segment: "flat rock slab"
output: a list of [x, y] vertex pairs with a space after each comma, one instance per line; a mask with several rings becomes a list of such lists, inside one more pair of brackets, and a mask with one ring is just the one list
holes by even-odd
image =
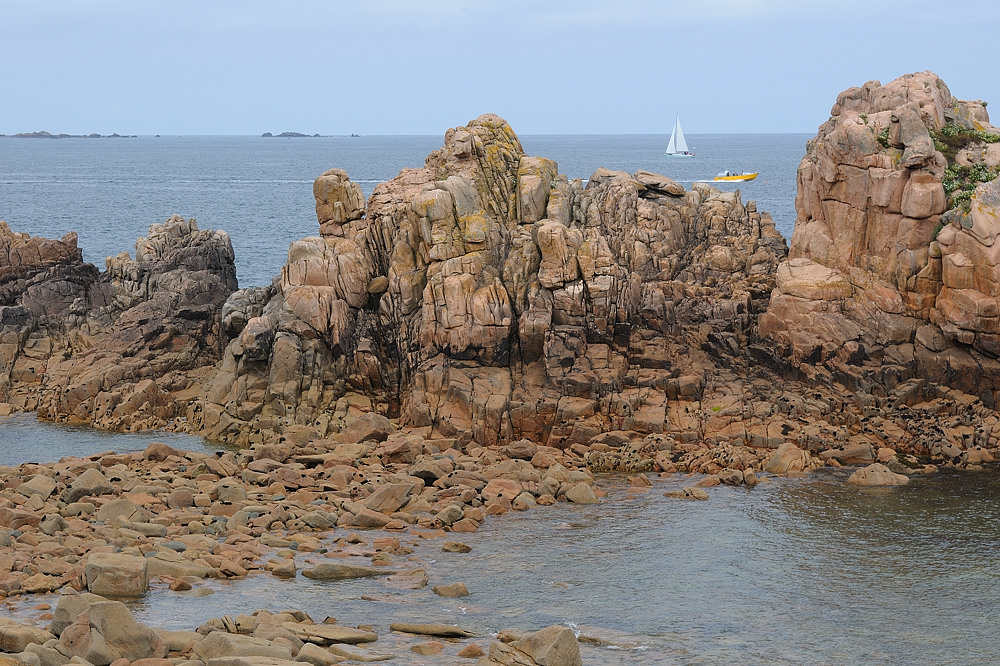
[[338, 657], [343, 657], [351, 661], [364, 662], [375, 662], [393, 659], [395, 655], [391, 654], [374, 652], [363, 649], [350, 648], [339, 644], [335, 644], [328, 647], [327, 650]]
[[297, 623], [283, 623], [284, 627], [288, 629], [303, 641], [320, 645], [328, 645], [336, 643], [353, 644], [373, 642], [379, 637], [373, 632], [330, 624], [321, 624], [313, 625]]
[[209, 666], [302, 666], [303, 662], [288, 659], [260, 656], [224, 656], [210, 659], [205, 663]]
[[[193, 653], [207, 663], [215, 662], [219, 659], [243, 658], [247, 657], [273, 659], [278, 662], [292, 660], [291, 650], [285, 645], [275, 643], [256, 637], [229, 633], [222, 631], [214, 631], [193, 646]], [[244, 666], [244, 662], [228, 662], [219, 664], [215, 666]], [[264, 663], [256, 661], [252, 663]]]
[[317, 580], [343, 580], [395, 575], [397, 571], [373, 567], [335, 563], [322, 563], [313, 568], [302, 570], [304, 576]]
[[474, 637], [478, 635], [453, 625], [441, 624], [422, 624], [400, 623], [391, 623], [389, 628], [393, 631], [412, 634], [442, 637], [459, 638]]

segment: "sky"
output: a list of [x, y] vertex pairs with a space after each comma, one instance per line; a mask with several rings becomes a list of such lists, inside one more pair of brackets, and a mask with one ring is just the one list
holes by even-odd
[[983, 99], [1000, 109], [1000, 80], [994, 65], [1000, 17], [992, 2], [923, 0], [579, 0], [353, 0], [0, 0], [0, 133], [38, 131], [111, 134], [249, 134], [289, 131], [326, 134], [439, 134], [489, 111], [505, 118], [518, 134], [665, 134], [679, 112], [686, 134], [812, 132], [826, 119], [839, 91], [873, 80], [887, 82], [908, 72], [935, 71], [959, 99]]

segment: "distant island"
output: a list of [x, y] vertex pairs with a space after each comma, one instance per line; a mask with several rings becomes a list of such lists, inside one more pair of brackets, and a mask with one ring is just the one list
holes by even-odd
[[264, 132], [261, 136], [265, 138], [296, 138], [303, 137], [307, 138], [316, 137], [320, 137], [321, 135], [317, 133], [311, 135], [297, 132], [285, 132], [275, 135], [269, 132]]
[[115, 133], [108, 135], [102, 135], [98, 133], [93, 133], [85, 135], [66, 134], [66, 133], [55, 134], [45, 131], [19, 133], [10, 135], [0, 134], [0, 137], [11, 138], [25, 138], [48, 139], [79, 138], [137, 138], [137, 135], [122, 135]]

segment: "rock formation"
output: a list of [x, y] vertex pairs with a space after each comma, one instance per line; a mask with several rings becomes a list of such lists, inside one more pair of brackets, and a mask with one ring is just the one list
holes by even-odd
[[1000, 161], [1000, 131], [989, 124], [984, 102], [956, 100], [938, 76], [928, 72], [904, 76], [884, 86], [875, 81], [841, 92], [829, 118], [809, 145], [798, 171], [797, 218], [788, 260], [777, 271], [777, 287], [760, 328], [793, 363], [827, 368], [850, 383], [893, 385], [913, 376], [979, 396], [992, 408], [1000, 382], [1000, 330], [997, 326], [998, 269], [993, 247], [1000, 228], [996, 215], [1000, 192], [995, 179]]
[[446, 134], [444, 147], [428, 157], [425, 168], [406, 171], [375, 189], [366, 209], [358, 186], [337, 169], [321, 175], [314, 187], [321, 236], [294, 242], [274, 294], [262, 307], [256, 293], [234, 293], [225, 310], [242, 312], [223, 361], [192, 418], [211, 438], [260, 443], [292, 424], [310, 427], [317, 438], [340, 431], [351, 409], [374, 409], [430, 436], [497, 446], [524, 439], [561, 448], [584, 443], [606, 431], [627, 430], [648, 434], [691, 428], [668, 416], [670, 400], [699, 398], [706, 379], [690, 366], [706, 366], [718, 346], [731, 354], [742, 346], [773, 285], [773, 273], [785, 247], [769, 216], [732, 194], [698, 184], [689, 192], [665, 177], [646, 172], [629, 174], [599, 169], [587, 183], [566, 180], [552, 160], [526, 156], [508, 124], [489, 114]]
[[507, 122], [488, 114], [446, 133], [443, 147], [364, 198], [345, 172], [332, 168], [314, 182], [319, 235], [292, 243], [286, 264], [271, 286], [236, 291], [229, 239], [174, 217], [139, 241], [136, 258], [115, 257], [104, 274], [81, 262], [74, 237], [49, 242], [2, 230], [0, 389], [8, 409], [37, 409], [42, 417], [122, 429], [164, 426], [253, 447], [255, 460], [287, 460], [297, 452], [337, 460], [370, 456], [438, 478], [418, 460], [428, 452], [484, 450], [504, 458], [538, 462], [557, 449], [585, 457], [592, 471], [695, 470], [750, 484], [768, 466], [793, 474], [823, 465], [884, 464], [897, 474], [932, 469], [924, 462], [976, 465], [993, 460], [1000, 446], [997, 281], [992, 254], [1000, 152], [983, 103], [956, 101], [938, 77], [926, 72], [844, 91], [799, 166], [798, 217], [789, 255], [769, 216], [739, 196], [696, 183], [690, 191], [656, 173], [597, 170], [587, 182], [568, 180], [551, 160], [526, 155]]
[[163, 224], [153, 224], [148, 237], [137, 240], [135, 260], [125, 254], [109, 259], [104, 273], [83, 262], [73, 233], [56, 242], [11, 232], [4, 223], [0, 230], [0, 399], [18, 410], [36, 410], [41, 417], [64, 422], [89, 423], [103, 428], [140, 429], [166, 425], [186, 412], [187, 391], [200, 386], [199, 370], [216, 363], [222, 351], [220, 312], [226, 297], [237, 288], [231, 243], [225, 232], [199, 231], [194, 221], [174, 216]]

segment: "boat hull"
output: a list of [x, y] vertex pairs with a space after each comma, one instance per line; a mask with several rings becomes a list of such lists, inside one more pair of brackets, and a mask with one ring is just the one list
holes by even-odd
[[691, 158], [695, 157], [695, 153], [666, 153], [666, 157], [671, 158]]
[[745, 174], [730, 176], [718, 176], [713, 179], [715, 181], [751, 181], [755, 179], [758, 175], [758, 173], [754, 173], [750, 174]]

